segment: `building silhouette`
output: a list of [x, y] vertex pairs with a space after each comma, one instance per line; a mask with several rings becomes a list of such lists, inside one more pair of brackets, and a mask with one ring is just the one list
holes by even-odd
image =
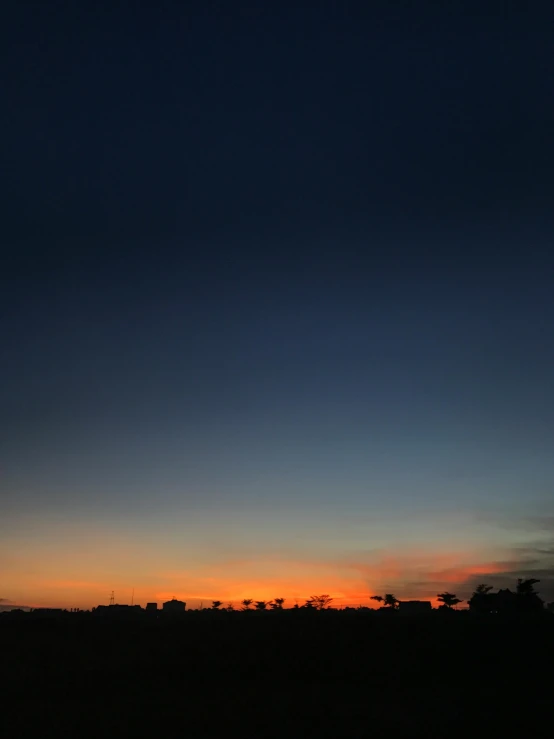
[[186, 608], [186, 603], [174, 598], [171, 600], [163, 603], [162, 609], [164, 613], [176, 614], [183, 613]]

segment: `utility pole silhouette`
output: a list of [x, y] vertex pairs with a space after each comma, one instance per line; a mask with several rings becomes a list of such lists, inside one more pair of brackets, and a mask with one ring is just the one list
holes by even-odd
[[115, 604], [115, 598], [114, 591], [111, 591], [110, 599], [109, 601], [109, 605], [112, 606]]

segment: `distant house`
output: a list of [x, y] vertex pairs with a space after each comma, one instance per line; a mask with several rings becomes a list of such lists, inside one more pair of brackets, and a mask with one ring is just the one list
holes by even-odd
[[432, 609], [432, 605], [430, 601], [411, 600], [409, 601], [400, 601], [398, 607], [399, 612], [411, 615], [422, 614], [430, 613]]
[[163, 603], [162, 609], [164, 613], [169, 613], [174, 614], [183, 613], [186, 608], [186, 603], [182, 601], [175, 599], [171, 600]]
[[514, 608], [517, 602], [517, 595], [507, 588], [503, 589], [499, 589], [498, 592], [494, 595], [495, 599], [494, 604], [494, 610], [500, 611], [505, 610], [509, 608]]
[[496, 593], [482, 593], [476, 592], [468, 602], [470, 611], [482, 615], [490, 614], [511, 615], [541, 612], [544, 610], [544, 603], [537, 593], [532, 591], [528, 592], [513, 592], [508, 589], [501, 589]]
[[150, 602], [146, 604], [146, 611], [153, 612], [151, 611], [156, 611], [158, 610], [158, 606], [157, 602]]
[[516, 610], [518, 598], [516, 594], [509, 589], [499, 589], [496, 593], [475, 593], [468, 602], [470, 611], [475, 613], [484, 614], [494, 614], [510, 612]]

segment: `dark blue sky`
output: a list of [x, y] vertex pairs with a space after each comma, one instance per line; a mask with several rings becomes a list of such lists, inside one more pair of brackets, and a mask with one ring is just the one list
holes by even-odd
[[[506, 515], [515, 521], [551, 513], [553, 504], [554, 194], [553, 20], [551, 3], [317, 3], [235, 3], [7, 3], [0, 48], [6, 109], [2, 142], [2, 260], [0, 300], [3, 355], [0, 391], [0, 487], [6, 532], [14, 539], [33, 524], [39, 542], [54, 519], [93, 527], [126, 520], [142, 532], [181, 524], [201, 540], [221, 531], [220, 515], [236, 521], [227, 537], [219, 538], [222, 553], [241, 541], [260, 555], [271, 531], [290, 553], [304, 537], [303, 520], [317, 520], [312, 556], [321, 558], [331, 531], [348, 550], [344, 516], [371, 516], [381, 522], [379, 546], [402, 547], [413, 520], [422, 520], [414, 546], [445, 548], [436, 530], [451, 516]], [[515, 547], [514, 523], [499, 536], [469, 534], [473, 559], [480, 546]], [[46, 576], [36, 575], [33, 588], [47, 597]], [[13, 561], [14, 583], [27, 569]], [[370, 534], [356, 532], [357, 549]], [[527, 523], [519, 545], [530, 544]]]

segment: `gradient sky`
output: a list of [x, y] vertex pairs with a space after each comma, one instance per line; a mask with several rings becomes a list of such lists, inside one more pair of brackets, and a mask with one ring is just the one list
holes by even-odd
[[391, 591], [401, 598], [433, 597], [445, 587], [467, 598], [478, 581], [505, 586], [526, 573], [541, 577], [541, 594], [554, 600], [554, 192], [552, 3], [317, 3], [258, 2], [254, 4], [81, 2], [9, 2], [2, 24], [3, 97], [7, 102], [2, 141], [2, 267], [0, 271], [0, 602], [87, 607], [106, 602], [113, 589], [119, 602], [181, 597], [189, 603], [286, 596], [289, 605], [319, 591], [333, 594], [337, 604], [369, 604], [369, 594]]

